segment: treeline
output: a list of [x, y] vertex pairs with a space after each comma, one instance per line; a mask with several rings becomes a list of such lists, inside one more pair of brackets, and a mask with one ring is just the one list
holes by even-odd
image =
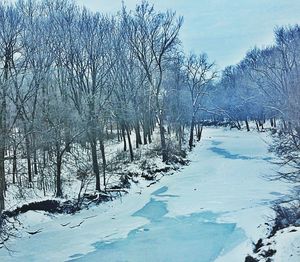
[[299, 177], [298, 173], [300, 161], [299, 157], [300, 143], [300, 27], [296, 24], [295, 26], [281, 27], [275, 29], [275, 45], [260, 49], [256, 48], [248, 52], [244, 59], [237, 65], [228, 67], [224, 70], [221, 79], [213, 99], [217, 104], [222, 117], [226, 117], [235, 123], [239, 129], [242, 121], [249, 131], [249, 120], [255, 121], [258, 130], [263, 129], [265, 121], [270, 121], [270, 125], [278, 130], [278, 137], [275, 149], [279, 153], [285, 158], [285, 163], [290, 164], [297, 168], [295, 172], [280, 174], [285, 178], [299, 181]]
[[[0, 213], [4, 208], [4, 197], [8, 182], [21, 183], [18, 178], [19, 173], [26, 174], [27, 186], [33, 186], [46, 167], [54, 163], [55, 193], [57, 197], [62, 197], [62, 166], [67, 152], [72, 152], [74, 146], [87, 150], [91, 156], [92, 162], [91, 170], [95, 178], [95, 187], [97, 191], [106, 190], [106, 169], [107, 165], [106, 140], [113, 135], [123, 142], [125, 151], [129, 151], [130, 161], [134, 160], [134, 148], [152, 142], [154, 128], [158, 126], [162, 159], [165, 163], [169, 159], [168, 138], [174, 132], [180, 149], [183, 138], [183, 126], [190, 125], [190, 137], [189, 146], [193, 147], [194, 131], [197, 124], [196, 114], [201, 110], [200, 104], [216, 75], [213, 63], [209, 63], [205, 55], [191, 55], [186, 58], [181, 50], [181, 43], [178, 35], [184, 19], [171, 11], [157, 12], [148, 2], [142, 2], [132, 12], [123, 7], [118, 14], [110, 16], [79, 7], [74, 2], [61, 0], [49, 1], [18, 0], [15, 4], [1, 3], [0, 8], [0, 203]], [[131, 131], [135, 134], [135, 145], [131, 139]], [[20, 162], [27, 164], [24, 168], [19, 166]]]

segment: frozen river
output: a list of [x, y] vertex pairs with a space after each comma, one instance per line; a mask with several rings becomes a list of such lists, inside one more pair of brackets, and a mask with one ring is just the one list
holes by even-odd
[[[140, 185], [132, 188], [130, 193], [121, 199], [82, 212], [74, 216], [63, 215], [53, 218], [47, 218], [41, 215], [26, 214], [21, 220], [33, 225], [32, 230], [43, 228], [42, 232], [32, 237], [23, 238], [15, 242], [14, 248], [19, 251], [9, 256], [0, 250], [0, 261], [83, 261], [196, 261], [200, 262], [217, 261], [243, 261], [245, 256], [252, 248], [252, 241], [256, 241], [265, 231], [264, 224], [268, 216], [272, 214], [269, 205], [275, 200], [284, 196], [288, 191], [288, 186], [282, 182], [265, 180], [265, 178], [280, 168], [272, 163], [274, 156], [268, 152], [268, 135], [263, 133], [228, 130], [217, 128], [206, 128], [203, 132], [203, 139], [195, 148], [189, 157], [191, 161], [190, 165], [171, 176], [166, 176], [158, 183], [150, 187], [144, 186], [141, 191]], [[63, 227], [64, 224], [76, 225], [83, 221], [80, 227]]]
[[[83, 256], [76, 254], [71, 258], [76, 259], [77, 255], [79, 261], [97, 261], [101, 259], [105, 261], [201, 261], [206, 262], [218, 259], [230, 260], [229, 256], [238, 261], [243, 261], [243, 254], [236, 255], [230, 252], [240, 245], [246, 244], [250, 252], [251, 246], [248, 240], [258, 232], [254, 228], [260, 226], [260, 221], [268, 212], [267, 207], [274, 198], [282, 196], [280, 192], [284, 187], [279, 183], [271, 183], [262, 178], [269, 173], [273, 173], [272, 156], [267, 152], [268, 144], [263, 134], [228, 131], [217, 129], [206, 130], [202, 144], [197, 146], [191, 157], [192, 161], [189, 167], [185, 168], [181, 173], [162, 181], [161, 186], [150, 194], [148, 202], [141, 208], [132, 214], [133, 217], [142, 217], [147, 219], [147, 223], [130, 231], [127, 237], [108, 241], [101, 241], [94, 243], [95, 251]], [[247, 251], [244, 245], [243, 252]]]

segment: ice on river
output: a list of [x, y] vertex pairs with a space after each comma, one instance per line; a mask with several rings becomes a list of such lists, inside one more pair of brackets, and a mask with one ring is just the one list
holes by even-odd
[[[130, 193], [122, 199], [87, 210], [73, 216], [60, 216], [45, 219], [44, 215], [28, 213], [19, 218], [32, 230], [42, 228], [42, 232], [33, 236], [26, 236], [11, 243], [13, 249], [19, 251], [8, 256], [4, 249], [0, 251], [0, 261], [57, 261], [70, 260], [89, 261], [198, 261], [202, 262], [213, 261], [242, 261], [247, 253], [252, 247], [252, 241], [256, 241], [265, 231], [264, 222], [271, 213], [269, 206], [273, 201], [284, 196], [290, 188], [282, 182], [265, 180], [265, 177], [275, 173], [279, 167], [271, 162], [276, 157], [267, 151], [270, 139], [266, 133], [238, 131], [219, 128], [204, 128], [202, 140], [195, 148], [189, 157], [191, 161], [190, 165], [171, 176], [166, 176], [158, 183], [150, 187], [142, 184], [133, 187]], [[78, 225], [81, 221], [85, 221], [79, 227], [73, 228], [61, 226], [67, 223]]]
[[[211, 212], [194, 213], [188, 216], [180, 216], [173, 218], [164, 216], [168, 213], [166, 200], [156, 200], [152, 198], [144, 207], [133, 214], [133, 216], [138, 216], [147, 218], [150, 223], [131, 231], [126, 238], [110, 242], [101, 241], [94, 244], [96, 251], [82, 257], [77, 261], [96, 261], [101, 258], [104, 261], [214, 261], [219, 255], [223, 251], [231, 248], [245, 239], [244, 232], [233, 223], [217, 223], [216, 219], [218, 215]], [[167, 187], [163, 187], [155, 192], [167, 192]], [[76, 255], [72, 256], [76, 261]], [[153, 195], [159, 196], [158, 193]]]

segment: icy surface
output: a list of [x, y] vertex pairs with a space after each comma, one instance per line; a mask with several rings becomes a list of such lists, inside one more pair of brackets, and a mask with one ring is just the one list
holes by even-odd
[[[97, 250], [83, 257], [77, 261], [96, 261], [101, 258], [104, 261], [141, 261], [141, 257], [145, 261], [167, 261], [171, 258], [171, 261], [214, 261], [218, 256], [222, 250], [229, 248], [232, 243], [229, 239], [234, 241], [235, 245], [245, 239], [244, 233], [241, 229], [237, 229], [235, 224], [231, 223], [216, 223], [216, 219], [219, 215], [209, 212], [197, 213], [186, 216], [179, 216], [175, 218], [164, 217], [167, 212], [167, 206], [166, 201], [159, 201], [152, 198], [144, 207], [133, 214], [133, 216], [137, 216], [144, 217], [150, 220], [150, 223], [142, 227], [133, 230], [128, 234], [127, 238], [110, 242], [103, 241], [93, 244]], [[156, 191], [154, 195], [159, 196], [159, 193], [166, 192], [167, 187], [162, 187]]]
[[[134, 185], [129, 194], [116, 201], [83, 211], [73, 216], [60, 215], [53, 218], [32, 212], [19, 216], [25, 227], [22, 238], [9, 243], [10, 248], [17, 251], [10, 254], [4, 250], [0, 250], [0, 261], [63, 261], [68, 260], [91, 261], [209, 261], [243, 261], [248, 252], [252, 249], [252, 241], [257, 241], [265, 232], [264, 224], [268, 216], [272, 215], [269, 204], [288, 193], [290, 187], [282, 182], [265, 180], [265, 177], [275, 173], [279, 167], [271, 162], [276, 157], [268, 152], [268, 143], [270, 139], [265, 133], [245, 132], [214, 128], [206, 128], [203, 132], [203, 138], [190, 155], [191, 164], [172, 176], [165, 176], [160, 182], [148, 187], [146, 181]], [[41, 233], [31, 236], [25, 232], [41, 229]]]

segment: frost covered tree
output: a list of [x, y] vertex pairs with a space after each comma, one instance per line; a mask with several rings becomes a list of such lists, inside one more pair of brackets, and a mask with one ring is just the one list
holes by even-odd
[[6, 187], [5, 176], [5, 153], [8, 145], [7, 144], [9, 136], [9, 129], [12, 127], [8, 125], [8, 94], [12, 85], [12, 78], [16, 67], [15, 63], [18, 58], [20, 50], [19, 43], [19, 39], [21, 32], [22, 26], [21, 28], [22, 19], [20, 15], [15, 8], [11, 5], [5, 5], [1, 3], [0, 6], [0, 25], [1, 23], [0, 32], [0, 81], [1, 88], [0, 93], [0, 124], [0, 213], [4, 208], [4, 192]]
[[209, 89], [209, 84], [215, 79], [217, 75], [214, 67], [214, 63], [209, 62], [206, 54], [200, 54], [199, 56], [192, 54], [187, 57], [185, 64], [186, 78], [187, 85], [190, 93], [192, 108], [192, 112], [190, 128], [190, 132], [189, 145], [191, 149], [193, 145], [195, 123], [197, 114], [201, 108], [201, 106], [206, 95], [208, 95]]
[[124, 8], [123, 12], [123, 16], [127, 25], [126, 30], [129, 43], [137, 59], [144, 70], [151, 89], [150, 91], [153, 96], [155, 107], [159, 127], [162, 152], [162, 158], [164, 162], [168, 160], [168, 155], [166, 143], [164, 122], [165, 120], [165, 107], [163, 103], [164, 99], [164, 90], [162, 85], [164, 74], [168, 60], [179, 43], [178, 34], [183, 22], [183, 17], [176, 18], [176, 13], [168, 11], [164, 13], [156, 13], [153, 7], [148, 2], [144, 2], [137, 6], [135, 12], [129, 15]]
[[[299, 88], [300, 78], [299, 64], [300, 54], [299, 50], [300, 44], [300, 30], [298, 25], [293, 26], [275, 28], [275, 44], [261, 49], [255, 48], [249, 51], [240, 63], [224, 70], [219, 86], [218, 95], [224, 110], [223, 115], [225, 119], [235, 122], [237, 127], [240, 127], [240, 122], [244, 120], [249, 131], [248, 119], [256, 121], [257, 130], [260, 131], [264, 129], [264, 123], [269, 120], [272, 127], [277, 129], [280, 138], [275, 149], [286, 158], [286, 163], [291, 163], [298, 171], [299, 165], [298, 153], [300, 146]], [[293, 173], [281, 175], [293, 180], [300, 180], [294, 171]]]

